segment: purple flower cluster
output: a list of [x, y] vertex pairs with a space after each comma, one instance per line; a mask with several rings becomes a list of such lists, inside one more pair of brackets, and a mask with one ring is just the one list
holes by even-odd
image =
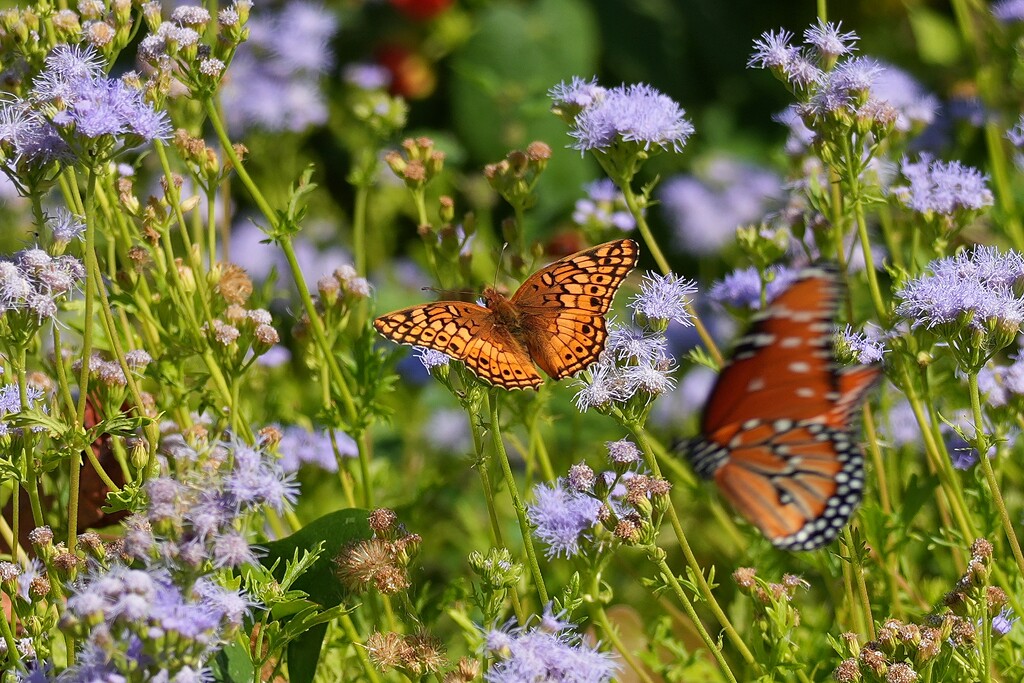
[[1024, 21], [1024, 0], [1001, 0], [991, 6], [990, 11], [995, 18], [1005, 23], [1012, 23]]
[[122, 680], [128, 672], [135, 676], [145, 671], [147, 680], [198, 681], [207, 680], [208, 672], [204, 664], [216, 647], [224, 644], [241, 625], [253, 604], [241, 593], [223, 588], [203, 576], [183, 590], [165, 569], [133, 569], [115, 565], [107, 569], [95, 568], [74, 586], [68, 600], [61, 627], [87, 639], [77, 654], [77, 664], [63, 673], [59, 680], [105, 681]]
[[991, 408], [996, 408], [1004, 406], [1014, 397], [1024, 397], [1024, 358], [1018, 357], [1013, 363], [1007, 366], [990, 364], [980, 370], [978, 376], [979, 390], [986, 396], [986, 405]]
[[13, 311], [22, 312], [39, 322], [53, 318], [57, 311], [57, 304], [80, 285], [85, 276], [85, 268], [78, 259], [70, 255], [52, 256], [42, 249], [30, 248], [17, 253], [12, 261], [0, 260], [0, 315]]
[[664, 216], [673, 229], [673, 237], [681, 250], [697, 255], [713, 254], [734, 240], [737, 228], [758, 221], [780, 201], [784, 193], [781, 178], [772, 171], [726, 157], [716, 157], [702, 169], [699, 175], [678, 175], [667, 180], [657, 193]]
[[293, 475], [286, 473], [277, 460], [260, 444], [253, 446], [235, 439], [200, 452], [192, 448], [178, 435], [170, 435], [163, 440], [161, 451], [167, 461], [173, 461], [176, 477], [164, 475], [148, 480], [145, 490], [149, 501], [144, 516], [132, 519], [125, 537], [125, 553], [149, 565], [174, 567], [193, 572], [211, 567], [234, 567], [255, 561], [255, 555], [243, 532], [239, 531], [239, 522], [265, 505], [280, 512], [294, 504], [298, 491]]
[[[18, 384], [12, 383], [0, 387], [0, 437], [9, 435], [14, 431], [5, 419], [22, 411], [21, 395]], [[36, 403], [43, 399], [44, 393], [41, 389], [28, 383], [25, 388], [26, 405], [30, 409], [34, 408]]]
[[973, 250], [960, 252], [957, 256], [935, 260], [928, 265], [932, 275], [925, 275], [910, 281], [895, 294], [901, 301], [896, 310], [897, 314], [909, 320], [914, 327], [923, 326], [933, 328], [937, 326], [966, 324], [977, 330], [985, 330], [987, 326], [995, 323], [1016, 328], [1024, 321], [1024, 301], [1014, 290], [1024, 279], [1024, 257], [1015, 252], [1001, 253], [994, 247], [976, 246]]
[[485, 648], [500, 658], [484, 675], [487, 683], [522, 683], [532, 681], [546, 681], [562, 683], [601, 683], [612, 680], [618, 668], [609, 653], [603, 652], [588, 644], [575, 633], [573, 625], [549, 614], [535, 628], [507, 627], [486, 632]]
[[993, 204], [993, 195], [987, 186], [987, 177], [976, 169], [962, 164], [958, 161], [946, 162], [935, 160], [928, 154], [922, 154], [916, 163], [904, 158], [901, 164], [901, 173], [910, 182], [909, 186], [897, 186], [892, 189], [893, 194], [909, 207], [917, 212], [950, 215], [958, 211], [974, 211]]
[[144, 97], [142, 90], [128, 83], [127, 79], [111, 79], [104, 74], [102, 60], [93, 49], [61, 44], [55, 47], [45, 61], [45, 68], [34, 80], [29, 99], [8, 101], [2, 105], [0, 139], [13, 145], [17, 154], [37, 163], [66, 158], [83, 142], [111, 136], [124, 146], [134, 146], [157, 139], [166, 139], [172, 130], [166, 112], [158, 111]]
[[848, 324], [838, 336], [841, 345], [846, 347], [859, 364], [866, 365], [876, 363], [881, 361], [885, 352], [885, 341], [877, 334], [871, 334], [864, 332], [857, 332]]
[[560, 477], [555, 484], [538, 483], [533, 490], [534, 502], [527, 505], [527, 513], [531, 523], [535, 528], [533, 534], [547, 546], [546, 554], [549, 558], [562, 556], [571, 557], [580, 553], [580, 542], [589, 538], [589, 532], [598, 522], [598, 513], [602, 505], [601, 501], [571, 488]]
[[323, 430], [313, 431], [298, 425], [289, 425], [283, 429], [283, 434], [277, 449], [281, 457], [278, 464], [285, 473], [297, 472], [303, 464], [314, 466], [330, 472], [338, 472], [338, 461], [335, 454], [334, 443], [337, 443], [337, 453], [342, 457], [358, 457], [358, 448], [351, 436], [339, 430]]
[[319, 82], [330, 68], [334, 58], [328, 44], [337, 29], [337, 21], [333, 13], [318, 4], [301, 0], [292, 0], [278, 10], [252, 14], [247, 25], [250, 32], [250, 39], [240, 47], [230, 65], [221, 92], [222, 101], [229, 126], [234, 134], [253, 126], [269, 130], [302, 131], [327, 121], [328, 110]]
[[588, 184], [585, 189], [587, 197], [577, 200], [572, 217], [574, 222], [585, 229], [602, 232], [613, 229], [628, 233], [636, 228], [636, 221], [626, 206], [623, 194], [610, 179], [604, 178]]
[[694, 130], [684, 111], [674, 100], [645, 84], [624, 85], [608, 89], [597, 86], [595, 81], [586, 81], [577, 77], [572, 79], [571, 84], [562, 83], [551, 89], [550, 93], [555, 107], [573, 114], [573, 128], [569, 134], [577, 141], [571, 146], [583, 152], [591, 150], [607, 152], [618, 144], [631, 143], [644, 150], [669, 149], [680, 151]]
[[598, 362], [592, 365], [579, 381], [580, 389], [576, 397], [577, 408], [582, 411], [605, 408], [613, 404], [624, 404], [636, 398], [646, 405], [655, 397], [670, 391], [675, 386], [671, 374], [675, 367], [674, 361], [667, 351], [666, 329], [671, 321], [686, 325], [690, 324], [691, 316], [688, 310], [690, 295], [696, 291], [696, 284], [671, 274], [664, 276], [648, 274], [641, 283], [641, 292], [630, 302], [635, 326], [610, 323], [605, 349]]
[[[760, 309], [762, 284], [758, 271], [753, 267], [733, 271], [712, 285], [708, 292], [708, 297], [717, 304], [740, 308]], [[768, 304], [791, 284], [797, 274], [795, 270], [782, 266], [769, 268], [772, 277], [765, 286], [766, 300]]]

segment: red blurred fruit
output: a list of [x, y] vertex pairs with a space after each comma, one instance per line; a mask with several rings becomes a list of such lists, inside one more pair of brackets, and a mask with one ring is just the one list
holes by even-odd
[[391, 0], [391, 4], [402, 13], [413, 20], [422, 21], [428, 20], [433, 18], [447, 10], [452, 5], [452, 0]]

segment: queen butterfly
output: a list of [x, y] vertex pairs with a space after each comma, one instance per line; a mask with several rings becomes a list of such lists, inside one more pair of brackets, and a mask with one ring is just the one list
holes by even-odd
[[703, 411], [700, 436], [676, 446], [702, 478], [715, 480], [723, 496], [779, 549], [812, 550], [831, 542], [847, 523], [861, 500], [864, 482], [863, 457], [851, 427], [852, 416], [881, 373], [878, 365], [838, 368], [834, 355], [833, 328], [842, 290], [836, 270], [826, 264], [800, 270], [792, 284], [754, 318], [751, 330], [738, 340], [731, 359], [724, 365]]

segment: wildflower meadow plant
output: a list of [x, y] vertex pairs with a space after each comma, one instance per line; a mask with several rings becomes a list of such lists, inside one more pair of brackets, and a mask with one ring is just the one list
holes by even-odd
[[[641, 681], [1019, 681], [1024, 677], [1021, 426], [1024, 407], [1024, 271], [1022, 3], [955, 4], [953, 13], [907, 11], [915, 40], [892, 51], [893, 27], [860, 13], [762, 32], [742, 13], [685, 43], [696, 49], [723, 34], [703, 63], [719, 89], [696, 89], [679, 61], [677, 20], [699, 32], [702, 15], [666, 5], [634, 60], [620, 61], [622, 33], [586, 3], [422, 0], [196, 4], [86, 0], [18, 3], [0, 11], [0, 167], [4, 178], [0, 241], [0, 683], [324, 681], [566, 682]], [[746, 54], [719, 54], [739, 42]]]

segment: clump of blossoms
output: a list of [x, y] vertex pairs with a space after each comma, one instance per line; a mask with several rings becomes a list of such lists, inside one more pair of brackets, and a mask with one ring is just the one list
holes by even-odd
[[606, 348], [597, 363], [590, 366], [580, 381], [581, 388], [576, 397], [576, 403], [581, 412], [593, 409], [608, 412], [616, 412], [630, 419], [644, 419], [654, 398], [672, 389], [674, 382], [671, 373], [676, 365], [667, 350], [666, 331], [670, 322], [692, 325], [689, 311], [690, 297], [696, 290], [696, 285], [673, 274], [665, 275], [647, 274], [641, 284], [641, 291], [630, 303], [633, 325], [610, 323]]
[[883, 683], [924, 680], [971, 680], [989, 664], [989, 657], [982, 652], [991, 652], [991, 641], [1002, 637], [1013, 627], [1012, 612], [1006, 608], [1008, 596], [1002, 589], [989, 584], [992, 546], [986, 539], [978, 539], [971, 546], [971, 554], [967, 568], [954, 589], [946, 595], [941, 608], [927, 617], [921, 625], [892, 618], [886, 619], [877, 630], [874, 640], [861, 644], [856, 633], [844, 633], [835, 644], [838, 652], [844, 659], [833, 672], [833, 678], [839, 683], [853, 683], [863, 681]]
[[118, 677], [139, 677], [170, 680], [205, 680], [207, 662], [216, 649], [232, 640], [255, 605], [247, 593], [221, 585], [222, 572], [256, 562], [256, 553], [249, 541], [251, 522], [261, 520], [265, 507], [281, 513], [295, 502], [298, 489], [261, 440], [252, 446], [237, 438], [207, 445], [203, 427], [192, 428], [187, 439], [178, 433], [165, 436], [160, 446], [162, 473], [145, 484], [146, 503], [143, 509], [124, 522], [125, 532], [117, 547], [104, 550], [101, 543], [91, 545], [94, 559], [67, 587], [67, 606], [60, 628], [80, 642], [75, 665], [64, 674], [70, 680], [114, 680]]
[[85, 268], [80, 260], [68, 254], [53, 256], [41, 248], [35, 247], [19, 251], [12, 260], [0, 260], [0, 330], [12, 340], [22, 339], [34, 333], [44, 322], [52, 320], [58, 311], [58, 304], [79, 288], [85, 276]]
[[708, 291], [708, 298], [720, 305], [735, 308], [746, 308], [758, 311], [762, 306], [762, 301], [766, 304], [770, 303], [793, 282], [797, 275], [797, 271], [784, 266], [778, 266], [767, 269], [764, 280], [755, 267], [735, 270], [713, 284]]
[[0, 103], [0, 147], [4, 170], [20, 189], [27, 190], [26, 182], [41, 181], [37, 172], [53, 162], [79, 161], [91, 164], [111, 158], [121, 151], [157, 139], [168, 139], [171, 132], [168, 116], [147, 101], [134, 72], [116, 80], [105, 76], [103, 59], [92, 49], [62, 44], [56, 46], [46, 58], [44, 68], [34, 79], [32, 88], [25, 99], [11, 99]]
[[895, 293], [900, 302], [895, 312], [909, 321], [913, 329], [924, 328], [948, 342], [961, 368], [967, 371], [976, 371], [983, 367], [992, 354], [1012, 342], [1024, 321], [1024, 299], [1017, 293], [1024, 282], [1024, 257], [1013, 251], [1002, 253], [994, 247], [977, 246], [973, 249], [961, 251], [956, 256], [934, 260], [927, 266], [931, 273], [911, 280]]
[[797, 589], [808, 589], [810, 584], [799, 576], [791, 574], [784, 575], [780, 582], [769, 582], [757, 576], [755, 568], [741, 567], [733, 572], [732, 577], [740, 592], [750, 598], [752, 604], [755, 627], [760, 631], [761, 638], [754, 642], [754, 648], [765, 661], [792, 661], [795, 655], [793, 640], [790, 636], [800, 624], [800, 614], [793, 602]]
[[652, 544], [666, 504], [670, 486], [667, 481], [641, 472], [642, 454], [635, 444], [627, 440], [606, 443], [610, 469], [596, 474], [585, 462], [572, 465], [566, 478], [560, 478], [553, 484], [538, 484], [533, 488], [534, 501], [527, 506], [528, 517], [534, 528], [534, 535], [547, 546], [546, 554], [549, 558], [599, 554], [611, 541], [631, 545]]
[[885, 341], [877, 331], [873, 329], [863, 332], [858, 332], [848, 325], [836, 335], [836, 349], [840, 356], [862, 365], [868, 365], [880, 362], [885, 354]]
[[978, 215], [979, 211], [992, 205], [994, 201], [993, 195], [987, 186], [987, 177], [980, 172], [957, 161], [945, 162], [933, 159], [929, 154], [923, 153], [916, 162], [904, 157], [900, 167], [902, 174], [910, 184], [896, 186], [891, 189], [892, 194], [907, 207], [923, 215], [929, 223], [934, 223], [939, 234], [944, 236], [955, 233]]
[[721, 155], [713, 158], [693, 175], [677, 175], [667, 179], [657, 192], [662, 211], [673, 230], [673, 237], [680, 248], [686, 252], [699, 255], [714, 254], [735, 241], [737, 228], [760, 220], [771, 209], [779, 204], [784, 193], [782, 179], [771, 170]]
[[597, 85], [596, 79], [586, 80], [575, 76], [569, 83], [562, 82], [549, 91], [555, 113], [571, 126], [569, 134], [575, 141], [571, 146], [582, 153], [592, 151], [610, 177], [621, 188], [631, 180], [642, 161], [653, 154], [665, 150], [680, 151], [694, 130], [684, 111], [674, 100], [645, 84], [623, 85], [607, 89]]
[[574, 625], [555, 616], [548, 614], [533, 626], [515, 627], [509, 624], [502, 628], [488, 630], [485, 635], [485, 648], [496, 660], [483, 679], [489, 683], [521, 683], [525, 681], [560, 681], [566, 683], [600, 683], [612, 680], [618, 668], [610, 654], [590, 645], [576, 633]]

